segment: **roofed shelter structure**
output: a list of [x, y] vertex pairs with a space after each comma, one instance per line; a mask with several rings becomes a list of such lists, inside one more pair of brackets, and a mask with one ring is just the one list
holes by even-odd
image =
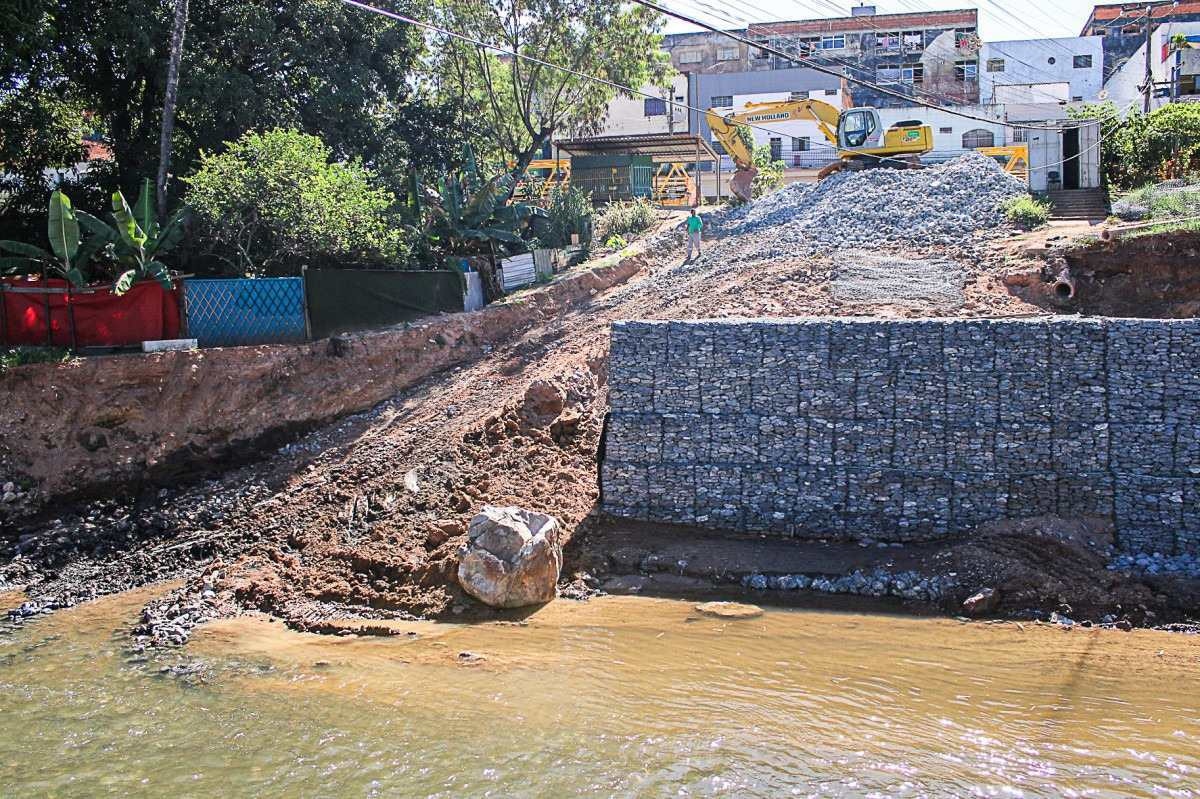
[[[595, 204], [643, 197], [661, 205], [684, 207], [700, 204], [699, 177], [702, 164], [716, 162], [719, 175], [720, 157], [700, 135], [686, 133], [619, 135], [560, 140], [555, 143], [559, 150], [571, 156], [571, 184], [587, 192]], [[693, 168], [692, 176], [688, 175], [688, 166]]]

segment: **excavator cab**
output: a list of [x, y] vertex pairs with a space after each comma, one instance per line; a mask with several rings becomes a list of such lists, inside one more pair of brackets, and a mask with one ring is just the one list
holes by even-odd
[[878, 112], [872, 108], [853, 108], [845, 111], [840, 115], [837, 134], [839, 147], [845, 150], [855, 150], [867, 147], [877, 147], [879, 142], [881, 124]]

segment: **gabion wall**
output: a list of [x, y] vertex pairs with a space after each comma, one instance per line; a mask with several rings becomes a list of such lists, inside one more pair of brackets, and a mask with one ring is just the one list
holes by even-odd
[[602, 474], [603, 507], [609, 514], [629, 518], [809, 537], [917, 540], [967, 532], [985, 520], [1048, 514], [1113, 517], [1125, 548], [1166, 553], [1200, 549], [1200, 321], [1063, 318], [995, 320], [806, 319], [769, 321], [626, 322], [612, 325], [610, 416]]

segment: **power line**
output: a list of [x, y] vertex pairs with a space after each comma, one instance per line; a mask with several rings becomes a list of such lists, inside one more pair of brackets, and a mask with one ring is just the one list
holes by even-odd
[[674, 18], [705, 29], [747, 45], [772, 53], [788, 60], [798, 61], [813, 70], [868, 87], [886, 95], [914, 104], [935, 110], [939, 110], [955, 116], [989, 124], [996, 124], [1015, 129], [1042, 130], [1061, 130], [1063, 126], [1026, 125], [1004, 122], [937, 105], [869, 81], [840, 74], [834, 70], [803, 57], [790, 55], [768, 44], [754, 42], [746, 38], [727, 31], [723, 31], [702, 20], [675, 11], [650, 0], [631, 0], [634, 2]]
[[[660, 96], [654, 95], [567, 67], [555, 64], [533, 56], [493, 45], [479, 39], [430, 23], [388, 10], [375, 7], [356, 0], [340, 0], [346, 5], [412, 25], [490, 50], [524, 60], [614, 88], [624, 93], [652, 99], [661, 100]], [[1076, 155], [1046, 166], [1058, 166], [1099, 147], [1103, 134], [1097, 136], [1097, 143]], [[749, 128], [761, 130], [773, 134], [785, 135], [783, 132], [759, 125], [738, 122]], [[677, 106], [702, 113], [708, 113], [704, 110], [685, 103], [671, 102], [670, 105]], [[819, 142], [810, 142], [829, 149], [838, 151], [842, 148]], [[888, 160], [887, 156], [861, 153], [858, 155], [876, 158], [878, 160]], [[1037, 127], [1029, 129], [1048, 130], [1058, 130], [1058, 128]]]

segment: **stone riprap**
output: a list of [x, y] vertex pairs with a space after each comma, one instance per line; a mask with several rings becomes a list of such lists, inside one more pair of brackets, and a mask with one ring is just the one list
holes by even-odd
[[1200, 321], [1056, 318], [961, 320], [800, 319], [614, 323], [612, 330], [609, 421], [602, 472], [603, 510], [621, 517], [806, 537], [910, 541], [969, 532], [983, 521], [1048, 514], [1113, 517], [1122, 547], [1136, 551], [1195, 552], [1200, 548]]

